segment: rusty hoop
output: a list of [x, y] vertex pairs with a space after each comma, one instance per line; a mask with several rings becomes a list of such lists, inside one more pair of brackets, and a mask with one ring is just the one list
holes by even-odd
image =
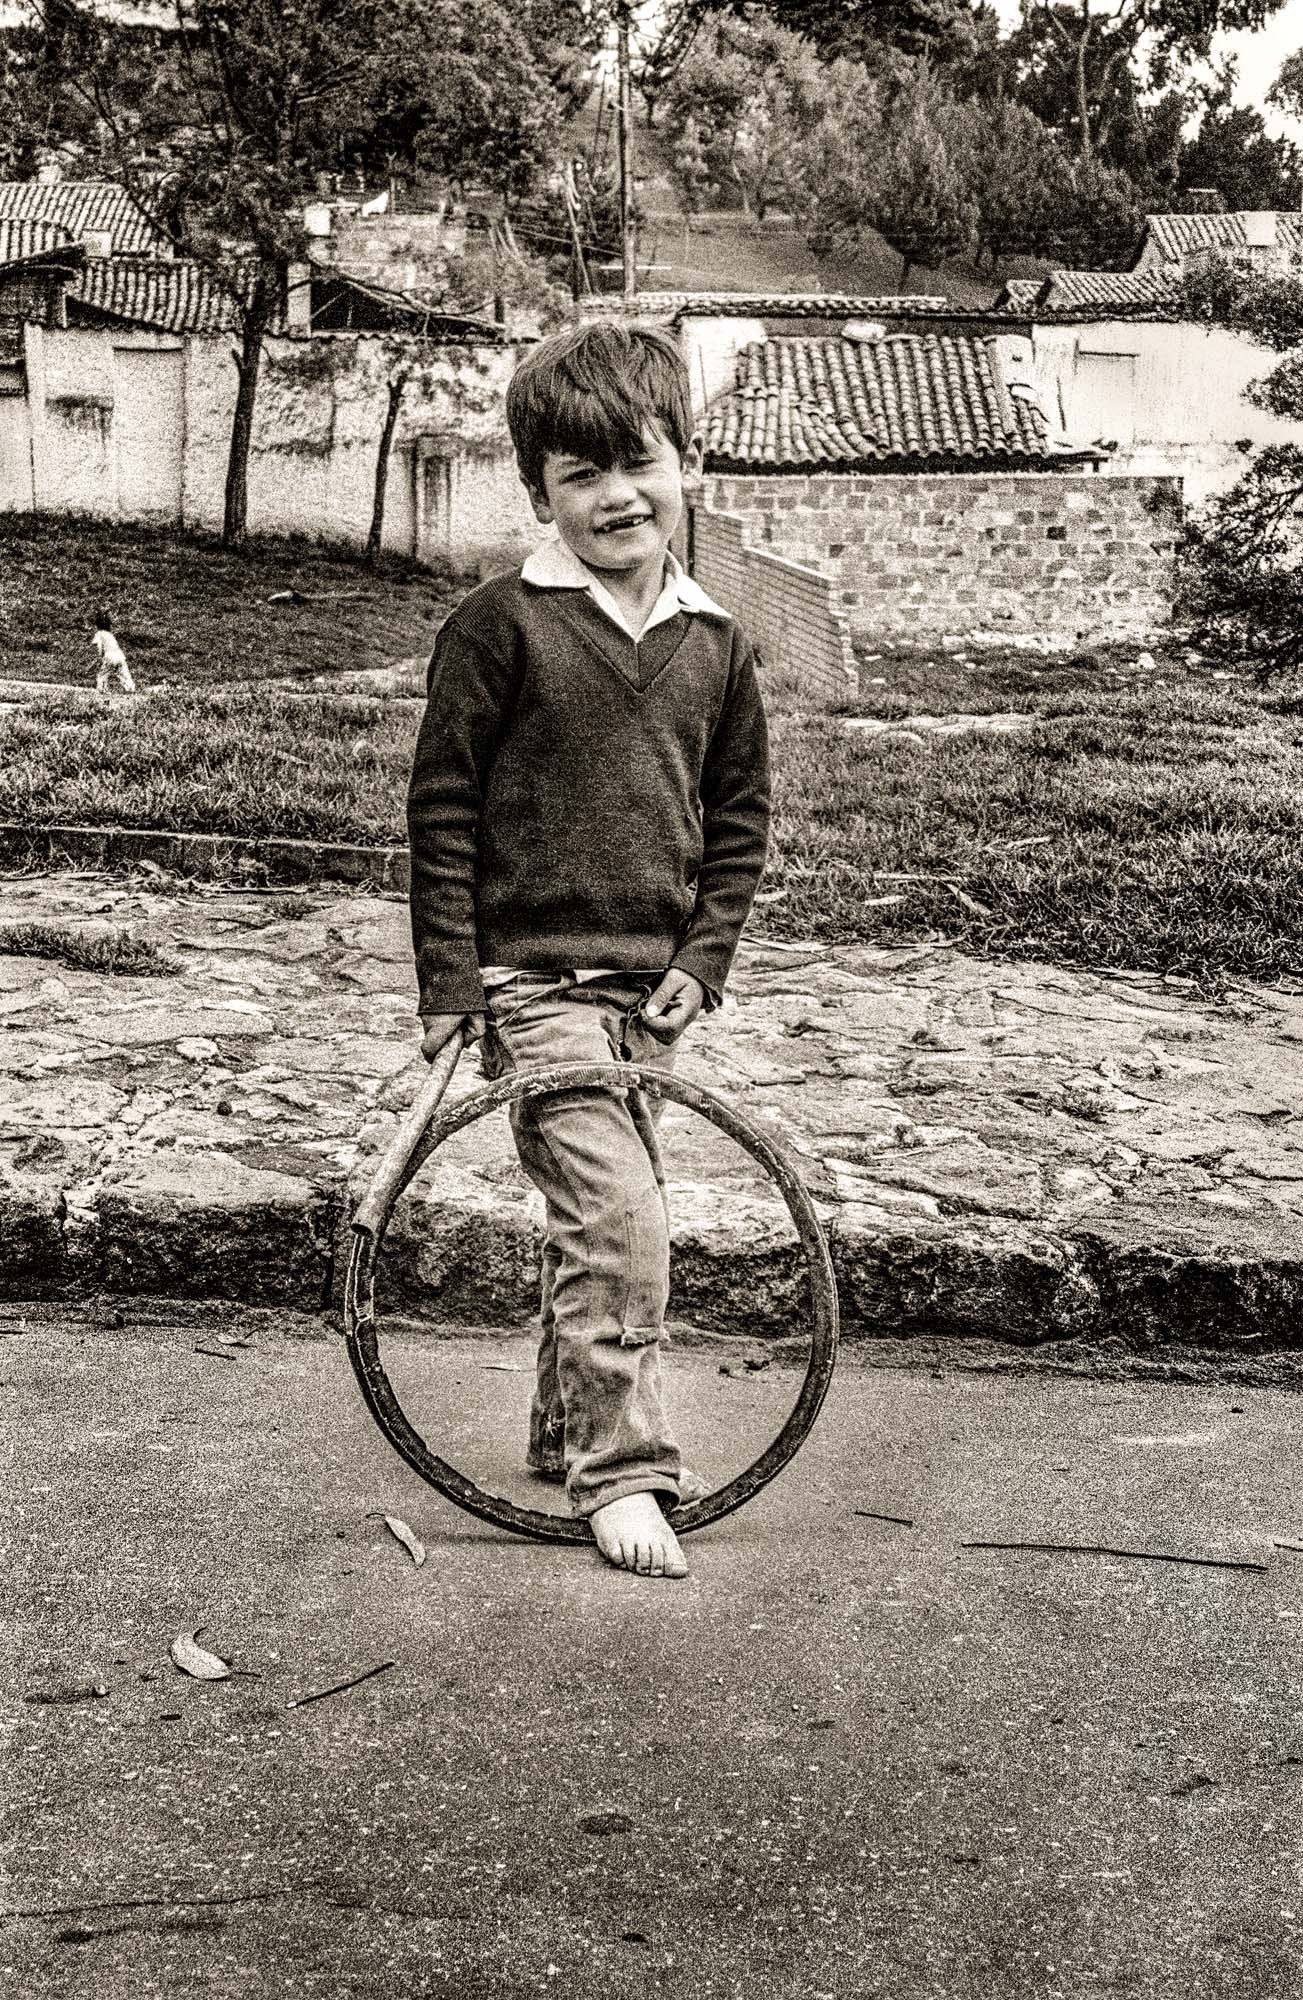
[[812, 1315], [810, 1354], [800, 1394], [782, 1429], [758, 1459], [724, 1485], [698, 1501], [672, 1509], [669, 1516], [678, 1535], [701, 1528], [738, 1509], [769, 1483], [798, 1450], [816, 1419], [833, 1373], [838, 1337], [838, 1298], [828, 1245], [809, 1194], [785, 1151], [733, 1108], [697, 1085], [630, 1063], [574, 1064], [517, 1072], [474, 1092], [442, 1113], [436, 1109], [460, 1053], [460, 1042], [444, 1053], [400, 1127], [356, 1215], [345, 1289], [346, 1347], [363, 1396], [383, 1434], [409, 1466], [444, 1497], [471, 1514], [520, 1535], [553, 1542], [590, 1542], [592, 1531], [585, 1520], [519, 1507], [503, 1497], [486, 1493], [432, 1452], [406, 1417], [379, 1358], [373, 1285], [380, 1247], [395, 1202], [424, 1162], [445, 1139], [516, 1098], [578, 1088], [636, 1087], [698, 1111], [760, 1162], [778, 1187], [799, 1233], [810, 1276]]

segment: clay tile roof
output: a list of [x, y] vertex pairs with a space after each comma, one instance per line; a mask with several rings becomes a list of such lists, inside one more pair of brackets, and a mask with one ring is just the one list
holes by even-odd
[[1017, 310], [1030, 308], [1037, 300], [1046, 281], [1043, 277], [1009, 279], [1004, 284], [995, 302], [995, 309]]
[[1147, 270], [1128, 273], [1108, 271], [1058, 271], [1043, 283], [1041, 301], [1051, 310], [1076, 305], [1164, 306], [1172, 300], [1176, 288], [1173, 275], [1162, 271]]
[[80, 319], [79, 307], [90, 314], [175, 333], [216, 333], [233, 329], [237, 320], [236, 302], [196, 261], [180, 258], [168, 261], [117, 257], [89, 259], [68, 292], [70, 313]]
[[1109, 271], [1059, 271], [1041, 279], [1008, 280], [996, 301], [996, 310], [1017, 312], [1027, 317], [1065, 317], [1170, 316], [1177, 303], [1177, 275], [1166, 269], [1148, 269], [1124, 273]]
[[644, 292], [627, 301], [621, 295], [600, 295], [583, 299], [580, 316], [679, 319], [685, 317], [742, 317], [759, 318], [798, 317], [843, 318], [959, 310], [942, 296], [920, 295], [867, 296], [834, 294], [699, 292]]
[[139, 211], [122, 185], [107, 181], [45, 183], [31, 182], [0, 182], [0, 218], [54, 224], [80, 243], [91, 233], [108, 235], [112, 253], [169, 256], [172, 248], [165, 235]]
[[[37, 258], [59, 258], [59, 253], [76, 250], [72, 237], [57, 225], [21, 218], [7, 218], [0, 214], [0, 267]], [[80, 262], [79, 251], [69, 262]]]
[[[1193, 251], [1201, 249], [1239, 250], [1248, 247], [1250, 233], [1246, 228], [1245, 211], [1216, 214], [1152, 214], [1148, 216], [1141, 255], [1154, 250], [1166, 261], [1180, 262]], [[1296, 254], [1303, 250], [1303, 214], [1291, 211], [1276, 211], [1275, 216], [1277, 238], [1282, 248]]]
[[716, 469], [892, 469], [932, 463], [1044, 462], [1079, 454], [1052, 436], [1044, 413], [1026, 387], [1006, 385], [995, 340], [962, 335], [898, 333], [867, 341], [831, 337], [779, 338], [749, 344], [737, 356], [735, 385], [714, 400], [707, 413], [706, 463]]

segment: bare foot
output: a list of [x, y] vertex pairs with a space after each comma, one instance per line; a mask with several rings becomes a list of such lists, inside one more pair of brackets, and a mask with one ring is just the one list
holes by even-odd
[[589, 1519], [600, 1552], [608, 1562], [642, 1576], [681, 1578], [689, 1573], [676, 1537], [652, 1492], [641, 1492], [620, 1498], [596, 1510]]

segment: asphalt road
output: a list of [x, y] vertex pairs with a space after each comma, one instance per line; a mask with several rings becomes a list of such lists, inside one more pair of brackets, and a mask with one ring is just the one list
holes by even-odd
[[[747, 2000], [1079, 2000], [1102, 1994], [1268, 2000], [1303, 1990], [1303, 1550], [1298, 1466], [1303, 1407], [1289, 1391], [841, 1367], [817, 1430], [793, 1465], [743, 1512], [689, 1540], [690, 1580], [655, 1584], [608, 1571], [593, 1552], [512, 1541], [456, 1512], [407, 1472], [369, 1421], [338, 1343], [300, 1338], [310, 1322], [123, 1304], [121, 1317], [0, 1309], [0, 1379], [6, 1416], [5, 1855], [0, 1983], [27, 1996], [450, 1996], [747, 1996]], [[514, 1470], [528, 1390], [528, 1346], [509, 1340], [390, 1345], [393, 1373], [439, 1443], [479, 1477], [536, 1499]], [[695, 1464], [719, 1477], [775, 1429], [796, 1388], [790, 1371], [720, 1375], [716, 1354], [675, 1354], [679, 1419]], [[981, 1540], [1095, 1543], [1262, 1568], [961, 1547]], [[169, 1660], [170, 1641], [193, 1628], [238, 1671], [219, 1683], [186, 1678]], [[382, 1519], [404, 1519], [429, 1552], [419, 1569]], [[290, 1705], [384, 1664], [351, 1690]]]

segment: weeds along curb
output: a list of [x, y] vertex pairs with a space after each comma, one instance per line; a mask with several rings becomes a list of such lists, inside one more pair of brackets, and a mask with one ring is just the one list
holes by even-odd
[[145, 863], [192, 879], [237, 880], [278, 883], [340, 882], [378, 892], [406, 893], [410, 876], [406, 848], [365, 846], [275, 837], [254, 837], [95, 826], [36, 826], [0, 821], [0, 867], [17, 871], [72, 866], [110, 870]]

